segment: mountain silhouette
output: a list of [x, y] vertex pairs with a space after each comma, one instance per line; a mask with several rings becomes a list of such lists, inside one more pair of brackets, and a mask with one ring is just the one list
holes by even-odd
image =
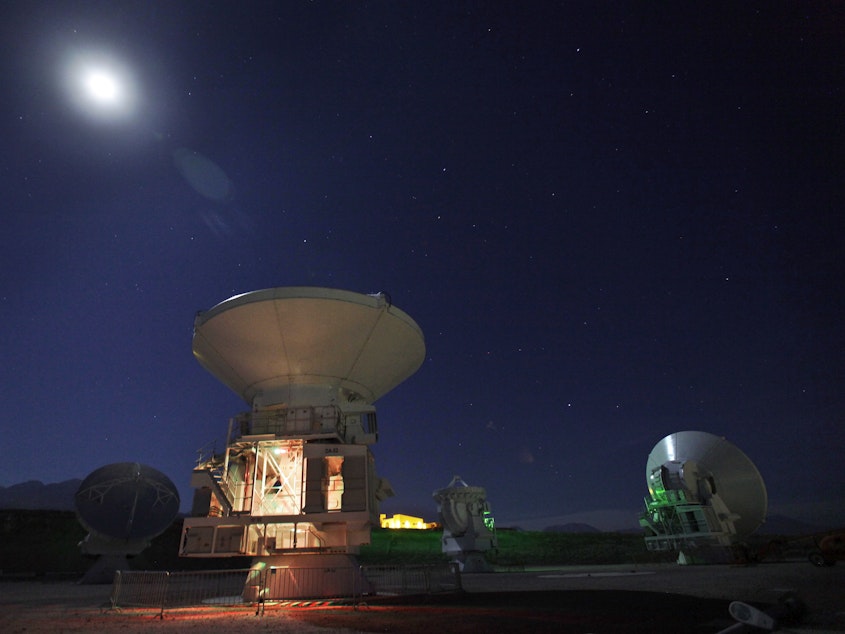
[[82, 481], [81, 479], [72, 479], [57, 483], [45, 484], [36, 480], [32, 480], [7, 487], [0, 487], [0, 509], [43, 510], [75, 510], [74, 497]]

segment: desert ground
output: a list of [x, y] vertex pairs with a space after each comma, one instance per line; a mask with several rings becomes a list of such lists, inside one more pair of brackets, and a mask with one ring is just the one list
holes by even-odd
[[0, 630], [6, 633], [57, 632], [184, 632], [216, 630], [291, 632], [399, 632], [414, 634], [425, 632], [593, 632], [598, 633], [659, 632], [719, 632], [735, 623], [728, 613], [730, 601], [741, 600], [762, 607], [777, 605], [786, 596], [798, 596], [807, 613], [799, 620], [783, 624], [784, 632], [845, 632], [845, 565], [819, 569], [807, 563], [791, 562], [738, 566], [679, 566], [672, 564], [537, 567], [521, 571], [462, 575], [463, 592], [415, 597], [367, 597], [361, 606], [342, 601], [282, 602], [266, 605], [259, 615], [255, 606], [181, 608], [164, 611], [145, 609], [113, 609], [109, 600], [112, 587], [43, 579], [0, 582]]

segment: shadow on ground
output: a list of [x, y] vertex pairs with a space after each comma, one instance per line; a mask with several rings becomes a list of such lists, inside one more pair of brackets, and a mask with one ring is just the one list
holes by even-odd
[[288, 614], [293, 619], [316, 626], [339, 629], [344, 628], [361, 632], [402, 632], [408, 634], [496, 632], [522, 633], [553, 632], [635, 633], [716, 632], [734, 623], [728, 612], [729, 601], [717, 599], [704, 599], [666, 593], [604, 590], [548, 591], [444, 594], [422, 597], [375, 598], [358, 607], [348, 606], [316, 606], [289, 610]]

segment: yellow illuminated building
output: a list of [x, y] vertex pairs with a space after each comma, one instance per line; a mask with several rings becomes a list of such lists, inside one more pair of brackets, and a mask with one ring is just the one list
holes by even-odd
[[380, 514], [380, 524], [381, 528], [401, 529], [430, 529], [438, 527], [438, 523], [434, 522], [426, 523], [423, 518], [400, 514], [395, 514], [392, 518], [387, 518], [385, 514]]

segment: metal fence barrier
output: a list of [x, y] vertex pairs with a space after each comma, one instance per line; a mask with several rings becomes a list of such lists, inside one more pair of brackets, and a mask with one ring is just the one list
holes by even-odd
[[256, 587], [246, 589], [245, 595], [252, 601], [262, 602], [322, 598], [349, 599], [359, 595], [365, 582], [358, 567], [267, 567], [260, 574], [250, 580]]
[[110, 601], [112, 609], [127, 607], [157, 609], [162, 619], [165, 609], [206, 605], [231, 606], [258, 605], [262, 614], [265, 602], [322, 598], [337, 598], [348, 599], [355, 603], [363, 601], [365, 596], [426, 594], [462, 590], [460, 572], [455, 564], [398, 566], [363, 566], [359, 568], [280, 568], [172, 572], [162, 571], [116, 571]]
[[166, 608], [185, 607], [203, 605], [240, 605], [248, 603], [244, 600], [244, 589], [249, 583], [249, 578], [257, 573], [248, 569], [230, 570], [170, 572], [164, 571], [116, 571], [110, 600], [112, 608], [127, 607], [159, 608], [161, 617]]
[[362, 575], [366, 581], [365, 587], [371, 594], [395, 595], [428, 594], [441, 592], [458, 591], [462, 589], [460, 572], [456, 564], [445, 564], [430, 565], [362, 566]]

